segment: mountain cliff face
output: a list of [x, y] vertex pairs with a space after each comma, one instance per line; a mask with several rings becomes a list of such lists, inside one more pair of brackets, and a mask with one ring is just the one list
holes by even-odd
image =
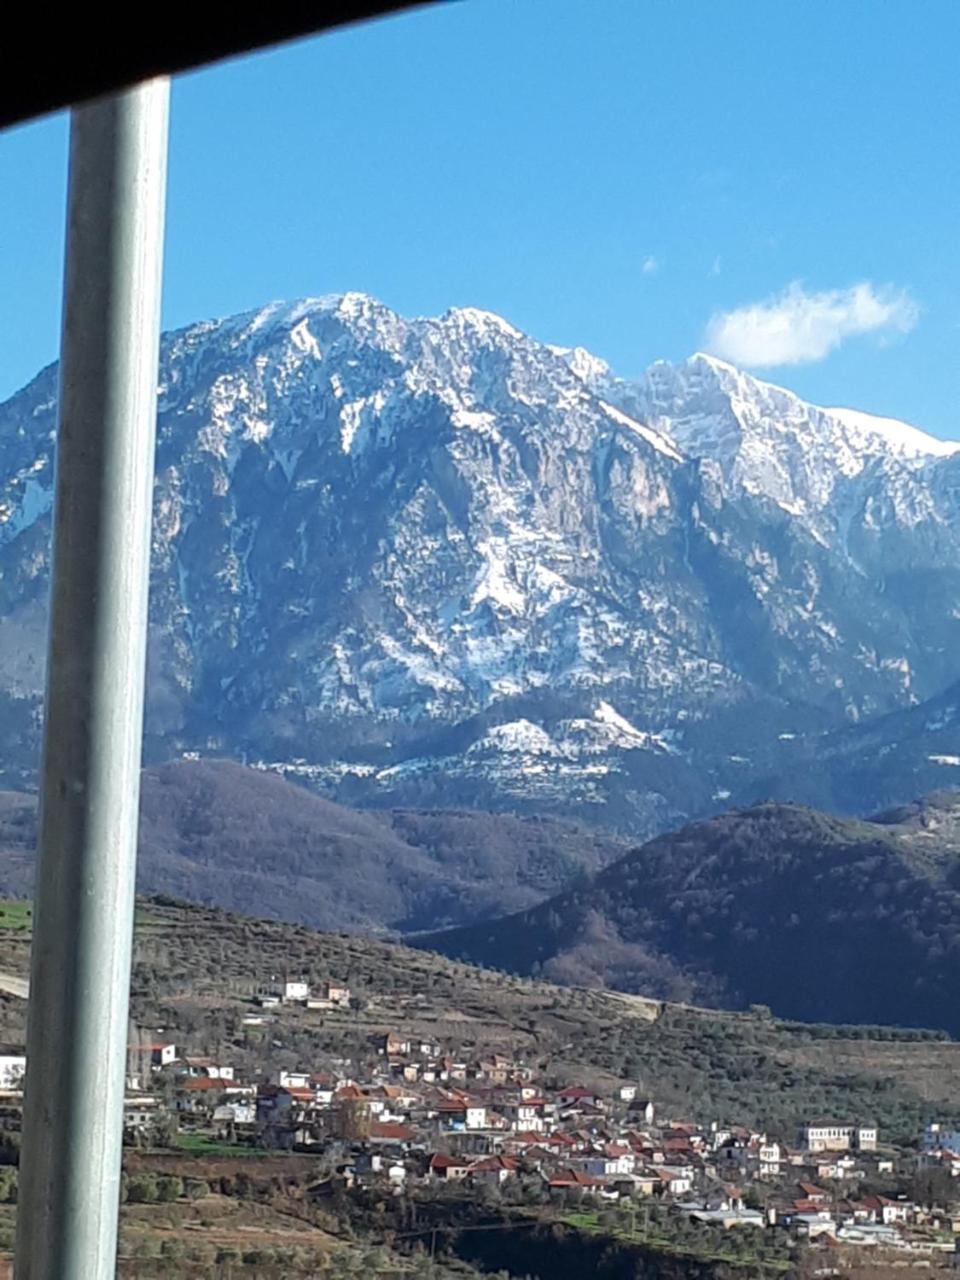
[[[234, 755], [307, 779], [337, 799], [366, 805], [455, 804], [567, 813], [644, 835], [716, 806], [776, 771], [787, 743], [850, 727], [937, 696], [960, 675], [959, 457], [914, 429], [842, 410], [820, 410], [703, 355], [624, 382], [588, 353], [544, 346], [490, 313], [461, 308], [434, 319], [406, 320], [365, 295], [343, 294], [201, 324], [164, 336], [161, 356], [147, 745], [153, 759], [183, 753]], [[0, 408], [0, 747], [10, 781], [30, 780], [35, 761], [48, 572], [56, 371], [51, 367]]]

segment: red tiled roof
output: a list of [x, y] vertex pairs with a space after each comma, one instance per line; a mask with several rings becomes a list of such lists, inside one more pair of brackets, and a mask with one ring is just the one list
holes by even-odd
[[370, 1127], [370, 1137], [388, 1139], [399, 1141], [410, 1141], [413, 1137], [413, 1131], [408, 1127], [400, 1124], [381, 1122], [373, 1122]]
[[471, 1172], [491, 1172], [503, 1170], [510, 1172], [515, 1172], [517, 1168], [517, 1161], [511, 1157], [493, 1156], [481, 1160], [471, 1166]]
[[568, 1169], [550, 1179], [549, 1186], [554, 1187], [563, 1187], [568, 1186], [577, 1187], [600, 1186], [599, 1180], [579, 1171]]
[[429, 1168], [436, 1169], [465, 1168], [469, 1162], [457, 1157], [439, 1153], [432, 1155]]

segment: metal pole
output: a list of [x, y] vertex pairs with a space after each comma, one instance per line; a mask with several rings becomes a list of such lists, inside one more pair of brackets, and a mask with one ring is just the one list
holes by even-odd
[[108, 1280], [115, 1272], [142, 731], [169, 82], [158, 80], [76, 110], [72, 117], [57, 455], [57, 482], [38, 865], [36, 882], [15, 1275], [18, 1280]]

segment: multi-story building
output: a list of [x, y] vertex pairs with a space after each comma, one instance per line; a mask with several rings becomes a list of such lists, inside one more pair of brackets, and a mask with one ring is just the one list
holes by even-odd
[[798, 1140], [799, 1145], [810, 1152], [855, 1150], [866, 1151], [876, 1150], [878, 1137], [877, 1126], [871, 1124], [857, 1125], [845, 1124], [832, 1121], [820, 1121], [805, 1124], [801, 1128]]

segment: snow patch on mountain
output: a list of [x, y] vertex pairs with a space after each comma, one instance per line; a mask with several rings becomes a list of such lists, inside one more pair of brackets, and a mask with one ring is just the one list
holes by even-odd
[[604, 412], [614, 421], [632, 431], [648, 442], [660, 453], [676, 462], [681, 462], [682, 458], [675, 448], [661, 435], [631, 418], [605, 401], [601, 399], [599, 403]]
[[573, 373], [593, 390], [601, 389], [613, 375], [610, 365], [581, 346], [570, 348], [547, 344], [547, 349], [566, 363]]
[[[161, 352], [148, 723], [153, 751], [247, 754], [354, 801], [548, 807], [644, 834], [768, 774], [771, 754], [830, 726], [861, 722], [929, 697], [959, 675], [960, 460], [952, 447], [889, 423], [815, 406], [704, 354], [627, 381], [583, 348], [548, 347], [487, 310], [457, 307], [436, 318], [406, 319], [361, 293], [284, 302], [163, 335]], [[49, 546], [56, 370], [51, 368], [0, 408], [0, 698], [23, 691], [22, 651], [42, 629]]]
[[831, 407], [822, 410], [852, 432], [859, 435], [868, 451], [876, 452], [878, 440], [895, 454], [904, 458], [947, 457], [960, 451], [960, 442], [944, 440], [932, 436], [916, 427], [900, 421], [846, 408]]

